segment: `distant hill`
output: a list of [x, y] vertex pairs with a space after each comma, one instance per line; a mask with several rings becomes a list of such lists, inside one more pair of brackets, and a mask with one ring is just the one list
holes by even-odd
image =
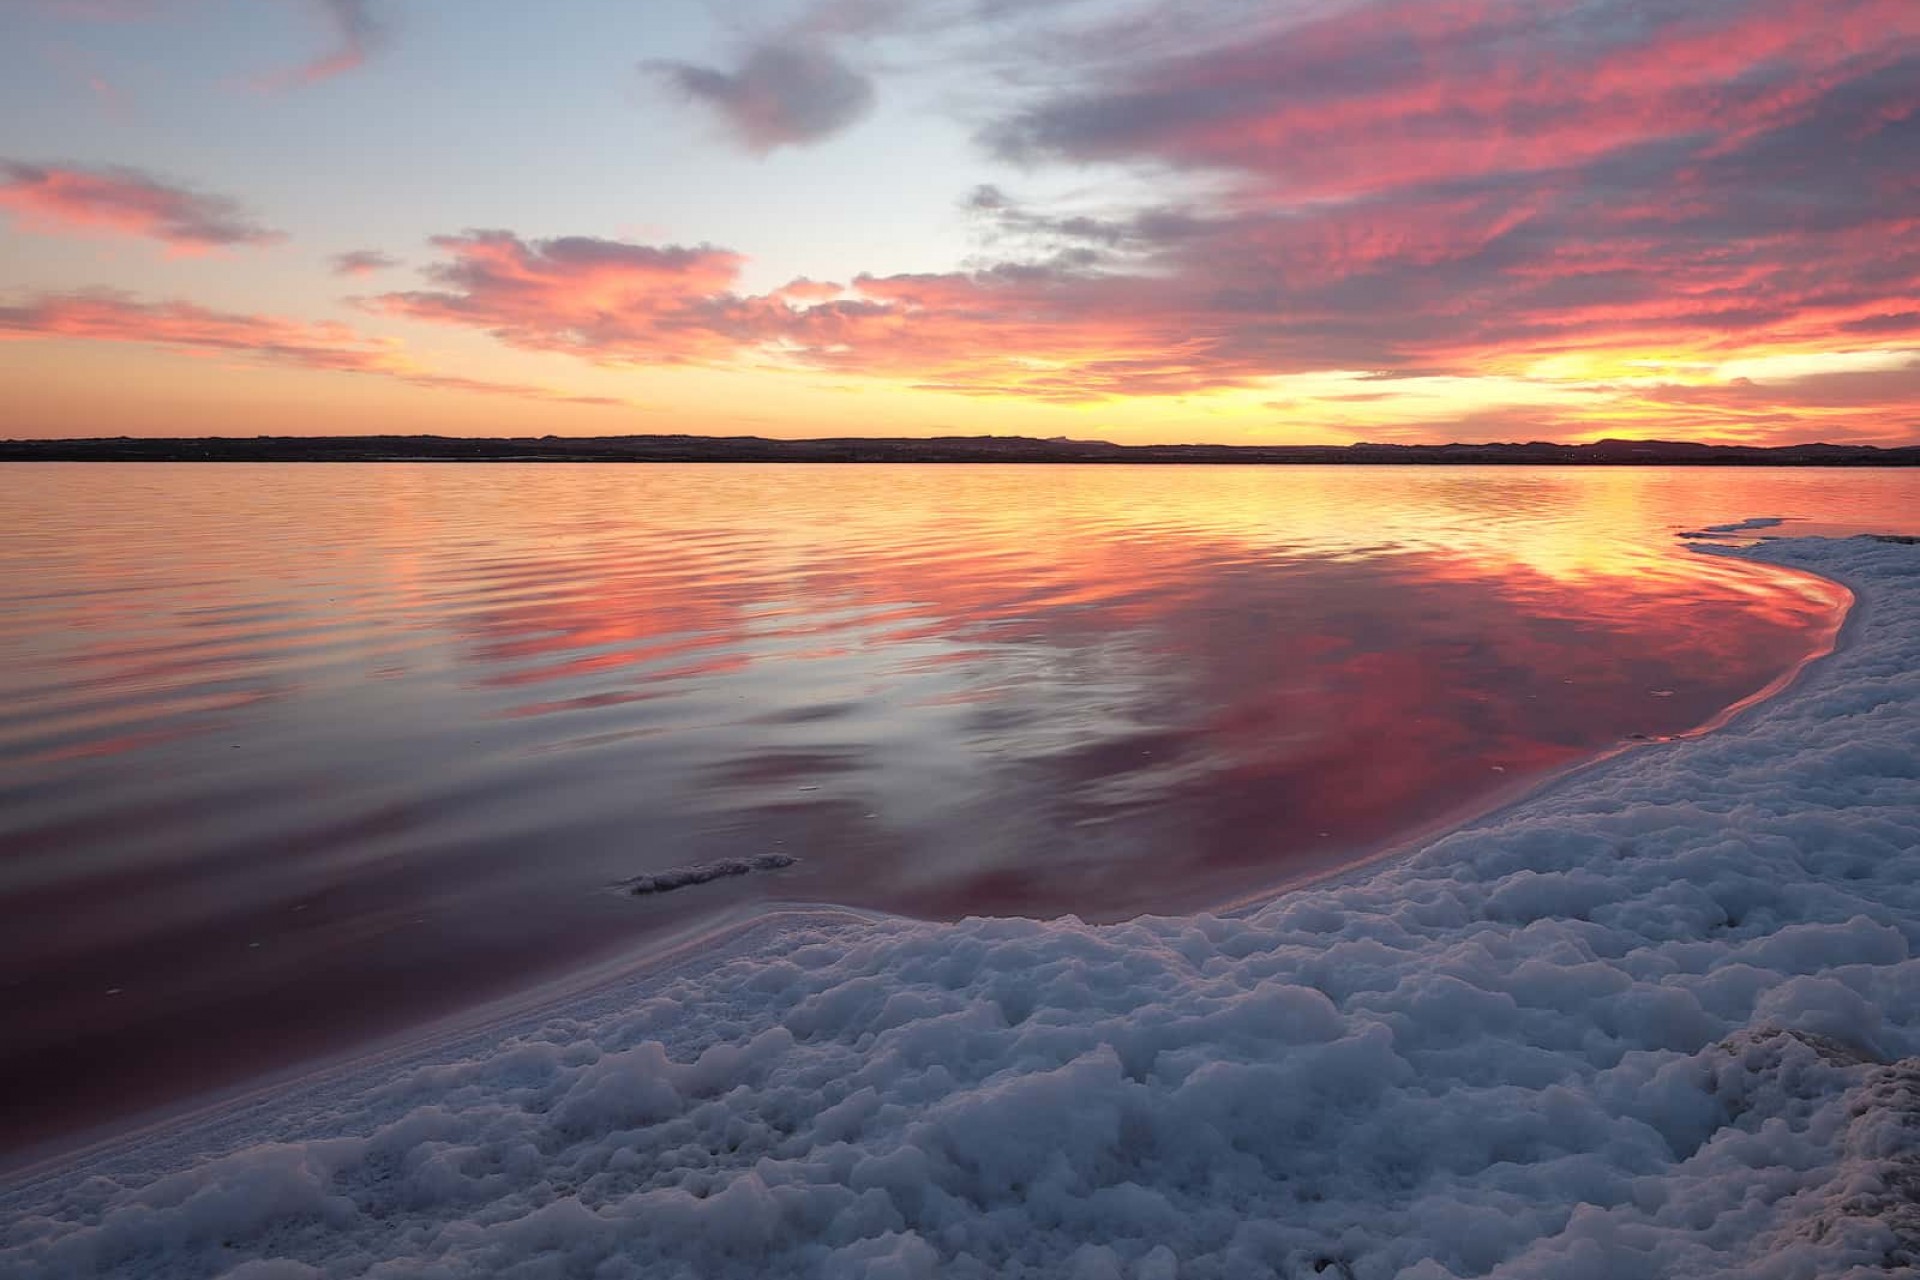
[[1920, 447], [1882, 448], [1814, 443], [1767, 448], [1666, 441], [1608, 440], [1576, 445], [1543, 442], [1417, 445], [1361, 443], [1348, 446], [1239, 446], [1208, 444], [1127, 446], [1098, 441], [989, 436], [915, 438], [779, 440], [755, 437], [643, 436], [473, 439], [435, 436], [284, 437], [162, 439], [112, 438], [0, 441], [0, 461], [331, 462], [420, 461], [453, 462], [1132, 463], [1241, 464], [1920, 466]]

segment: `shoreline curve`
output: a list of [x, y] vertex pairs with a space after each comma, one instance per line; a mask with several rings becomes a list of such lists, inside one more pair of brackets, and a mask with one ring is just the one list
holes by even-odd
[[[589, 963], [401, 1030], [216, 1091], [186, 1097], [135, 1116], [0, 1156], [0, 1195], [11, 1195], [108, 1154], [187, 1139], [189, 1132], [235, 1129], [251, 1113], [296, 1090], [333, 1090], [366, 1073], [403, 1068], [496, 1034], [510, 1034], [578, 1001], [596, 999], [625, 984], [660, 979], [684, 969], [720, 961], [763, 933], [773, 947], [782, 934], [824, 925], [890, 922], [933, 925], [956, 923], [834, 903], [775, 900], [748, 901], [652, 936]], [[1134, 920], [1206, 915], [1245, 917], [1301, 890], [1337, 886], [1369, 875], [1442, 841], [1493, 822], [1641, 749], [1663, 747], [1716, 733], [1793, 689], [1813, 666], [1841, 651], [1863, 624], [1869, 600], [1841, 574], [1771, 564], [1842, 588], [1848, 594], [1837, 620], [1815, 648], [1766, 685], [1686, 731], [1642, 740], [1627, 739], [1555, 771], [1506, 786], [1407, 831], [1378, 848], [1326, 867], [1308, 867], [1253, 891], [1170, 916], [1144, 912]], [[1736, 544], [1707, 540], [1772, 520], [1676, 534], [1675, 552], [1751, 561], [1756, 543]]]

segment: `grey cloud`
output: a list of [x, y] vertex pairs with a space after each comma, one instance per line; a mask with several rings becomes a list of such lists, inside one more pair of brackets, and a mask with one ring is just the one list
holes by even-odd
[[855, 124], [869, 112], [876, 97], [872, 81], [830, 49], [813, 43], [766, 43], [752, 49], [733, 72], [685, 62], [651, 61], [642, 64], [642, 70], [665, 78], [688, 97], [717, 112], [747, 148], [761, 154], [781, 147], [817, 143]]
[[1203, 236], [1217, 229], [1219, 225], [1180, 207], [1167, 206], [1107, 214], [1045, 212], [1020, 201], [997, 186], [982, 183], [961, 199], [961, 208], [977, 219], [988, 240], [1005, 250], [1044, 255], [1059, 266], [1123, 265], [1154, 257], [1187, 240]]
[[330, 260], [334, 274], [345, 276], [363, 276], [402, 265], [400, 260], [386, 253], [376, 250], [355, 250], [334, 255]]

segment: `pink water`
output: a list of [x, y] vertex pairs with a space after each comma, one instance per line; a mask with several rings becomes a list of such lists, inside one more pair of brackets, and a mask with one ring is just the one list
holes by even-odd
[[[0, 480], [0, 1095], [14, 1099], [0, 1141], [15, 1146], [277, 1068], [585, 964], [704, 914], [770, 898], [840, 903], [933, 917], [1000, 912], [1107, 919], [1205, 906], [1348, 860], [1625, 741], [1688, 730], [1765, 686], [1831, 638], [1846, 593], [1809, 577], [1687, 551], [1677, 531], [1756, 515], [1894, 527], [1920, 510], [1920, 473], [1362, 468], [12, 465]], [[774, 851], [798, 864], [645, 899], [611, 887], [641, 872]]]

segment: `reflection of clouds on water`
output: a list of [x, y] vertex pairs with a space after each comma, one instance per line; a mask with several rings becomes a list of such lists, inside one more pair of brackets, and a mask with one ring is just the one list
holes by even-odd
[[[1671, 533], [1722, 513], [1903, 510], [1911, 478], [1795, 475], [1217, 468], [331, 467], [38, 468], [0, 555], [63, 584], [0, 614], [0, 754], [57, 733], [116, 754], [40, 761], [0, 782], [0, 836], [12, 859], [0, 907], [86, 944], [57, 954], [46, 929], [0, 936], [0, 966], [32, 977], [14, 991], [12, 1078], [132, 1101], [186, 1067], [161, 1055], [140, 1083], [112, 1073], [146, 1026], [175, 1025], [217, 1047], [241, 1024], [290, 1056], [506, 986], [761, 892], [941, 916], [980, 911], [1110, 917], [1221, 900], [1357, 850], [1631, 736], [1687, 728], [1794, 663], [1835, 597], [1806, 578], [1675, 551]], [[632, 874], [778, 852], [804, 860], [778, 877], [714, 882], [654, 905], [598, 892]], [[65, 1044], [84, 1031], [101, 1050], [70, 1080]], [[178, 733], [165, 743], [123, 739], [147, 720]]]
[[[472, 686], [564, 692], [490, 713], [552, 720], [515, 749], [605, 753], [622, 789], [593, 802], [606, 810], [723, 815], [726, 836], [756, 846], [791, 826], [796, 802], [809, 811], [806, 895], [941, 916], [985, 909], [1112, 916], [1246, 888], [1294, 855], [1359, 851], [1491, 791], [1623, 741], [1687, 730], [1792, 665], [1843, 598], [1821, 583], [1751, 566], [1694, 560], [1630, 539], [1603, 557], [1439, 536], [1490, 507], [1486, 479], [1438, 476], [1415, 484], [1422, 502], [1456, 514], [1421, 538], [1331, 546], [1325, 509], [1253, 539], [1243, 512], [1199, 504], [1183, 522], [1149, 476], [1146, 502], [1114, 512], [1074, 495], [1035, 512], [953, 502], [937, 491], [923, 507], [802, 509], [777, 520], [778, 541], [751, 536], [764, 510], [661, 510], [623, 530], [598, 529], [586, 554], [567, 544], [445, 567], [436, 593], [475, 601], [450, 617], [471, 644], [462, 661]], [[1539, 512], [1568, 486], [1522, 475], [1502, 516]], [[1383, 511], [1374, 525], [1413, 524], [1408, 512]]]

